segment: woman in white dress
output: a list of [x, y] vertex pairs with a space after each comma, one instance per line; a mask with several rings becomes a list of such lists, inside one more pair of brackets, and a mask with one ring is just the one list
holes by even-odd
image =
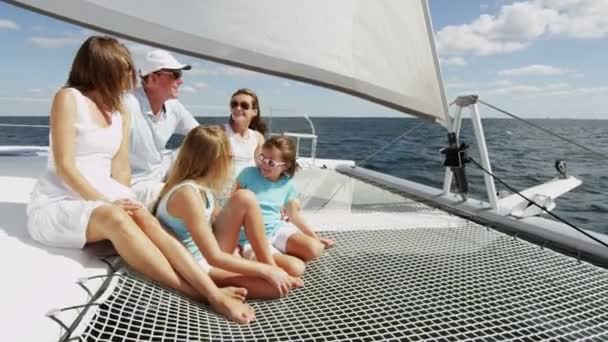
[[224, 124], [222, 127], [226, 133], [230, 143], [232, 158], [232, 174], [225, 187], [218, 194], [217, 199], [219, 207], [226, 205], [230, 197], [234, 192], [236, 188], [236, 179], [242, 170], [247, 167], [256, 166], [256, 156], [264, 142], [264, 135], [266, 128], [266, 124], [261, 118], [261, 114], [258, 97], [252, 90], [243, 88], [237, 90], [231, 97], [229, 105], [231, 115], [228, 123]]
[[252, 90], [246, 89], [238, 89], [232, 96], [230, 102], [230, 109], [231, 115], [228, 123], [223, 126], [231, 144], [233, 160], [233, 176], [234, 180], [245, 167], [256, 166], [255, 158], [264, 142], [264, 137], [266, 126], [261, 117], [261, 112], [257, 95]]
[[47, 168], [35, 187], [28, 208], [28, 230], [33, 239], [53, 247], [82, 248], [88, 243], [109, 240], [123, 259], [135, 270], [152, 279], [196, 299], [208, 301], [215, 310], [240, 323], [247, 323], [254, 319], [253, 310], [242, 301], [247, 291], [241, 288], [218, 288], [176, 238], [165, 231], [149, 212], [134, 200], [135, 196], [128, 187], [131, 177], [128, 156], [129, 113], [122, 111], [121, 95], [132, 89], [136, 78], [134, 65], [128, 50], [114, 38], [94, 36], [86, 40], [76, 54], [66, 86], [57, 92], [53, 101], [50, 117], [50, 149]]

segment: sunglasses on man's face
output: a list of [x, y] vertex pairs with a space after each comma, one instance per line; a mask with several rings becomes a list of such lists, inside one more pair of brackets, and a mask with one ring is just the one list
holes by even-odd
[[170, 75], [174, 81], [175, 80], [181, 79], [182, 75], [182, 70], [162, 70], [155, 73], [158, 74], [163, 74]]
[[247, 110], [252, 109], [253, 106], [250, 103], [243, 101], [240, 102], [235, 100], [232, 100], [230, 103], [230, 107], [231, 109], [235, 109], [238, 107], [239, 107], [244, 110]]
[[261, 154], [259, 154], [258, 157], [259, 162], [263, 164], [265, 164], [271, 168], [274, 168], [279, 166], [286, 165], [286, 163], [284, 162], [278, 162], [272, 159], [268, 158]]

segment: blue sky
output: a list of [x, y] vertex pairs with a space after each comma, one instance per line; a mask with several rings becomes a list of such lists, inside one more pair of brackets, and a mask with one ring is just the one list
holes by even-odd
[[[608, 0], [530, 0], [524, 1], [476, 0], [429, 0], [448, 100], [459, 94], [477, 93], [486, 101], [525, 117], [580, 118], [608, 119], [608, 25]], [[0, 115], [47, 115], [54, 92], [64, 83], [75, 51], [85, 37], [93, 32], [0, 2], [0, 42], [3, 51], [0, 66]], [[256, 90], [262, 100], [263, 109], [268, 112], [270, 106], [275, 115], [286, 113], [304, 113], [314, 116], [392, 116], [401, 114], [377, 105], [332, 91], [304, 84], [180, 56], [182, 60], [193, 64], [194, 69], [186, 74], [180, 98], [195, 115], [226, 115], [228, 97], [237, 88], [248, 87]], [[136, 59], [147, 49], [139, 44], [129, 44]], [[484, 116], [500, 116], [489, 109], [481, 108]]]

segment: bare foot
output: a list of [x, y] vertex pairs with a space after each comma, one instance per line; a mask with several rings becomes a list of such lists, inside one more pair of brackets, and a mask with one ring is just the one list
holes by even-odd
[[294, 277], [290, 276], [289, 275], [291, 288], [298, 288], [303, 287], [304, 284], [302, 279], [299, 277]]
[[242, 302], [246, 299], [247, 291], [247, 290], [248, 289], [239, 287], [228, 286], [226, 287], [220, 288], [220, 291], [226, 296], [231, 297]]
[[320, 242], [322, 242], [324, 245], [325, 249], [328, 249], [334, 246], [336, 242], [335, 241], [335, 240], [327, 238], [319, 238]]
[[255, 320], [255, 314], [253, 309], [247, 304], [234, 298], [230, 295], [226, 295], [221, 289], [220, 294], [217, 299], [212, 301], [211, 305], [214, 310], [223, 315], [229, 320], [233, 321], [240, 324], [247, 324]]

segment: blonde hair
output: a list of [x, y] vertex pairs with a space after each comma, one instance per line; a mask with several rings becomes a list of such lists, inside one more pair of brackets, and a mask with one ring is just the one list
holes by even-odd
[[204, 178], [207, 183], [206, 186], [216, 193], [221, 191], [230, 178], [232, 163], [231, 151], [229, 141], [223, 129], [218, 126], [198, 126], [190, 131], [181, 144], [177, 158], [165, 184], [154, 207], [154, 212], [156, 212], [159, 200], [165, 195], [176, 185], [186, 180]]
[[82, 92], [97, 91], [100, 96], [100, 103], [96, 103], [100, 109], [112, 112], [121, 110], [121, 98], [123, 93], [133, 89], [136, 81], [135, 67], [129, 51], [124, 45], [114, 38], [106, 36], [90, 36], [82, 45], [77, 52], [70, 71], [66, 86], [76, 88]]
[[262, 147], [263, 149], [270, 148], [275, 148], [280, 151], [282, 161], [286, 163], [287, 167], [283, 173], [289, 178], [293, 177], [296, 171], [300, 168], [296, 160], [296, 146], [292, 140], [284, 136], [273, 136], [265, 141]]

